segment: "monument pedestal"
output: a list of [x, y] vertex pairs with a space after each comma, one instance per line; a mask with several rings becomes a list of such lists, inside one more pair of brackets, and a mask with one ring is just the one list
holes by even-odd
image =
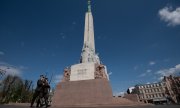
[[87, 106], [92, 105], [90, 106], [97, 105], [106, 105], [112, 103], [112, 97], [113, 99], [112, 92], [108, 79], [94, 79], [92, 80], [72, 81], [66, 82], [60, 82], [57, 86], [53, 97], [52, 104], [54, 107], [58, 107], [79, 106]]

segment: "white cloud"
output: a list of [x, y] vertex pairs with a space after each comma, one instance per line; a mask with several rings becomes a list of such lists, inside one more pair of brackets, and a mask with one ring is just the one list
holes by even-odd
[[180, 73], [180, 64], [176, 65], [175, 67], [167, 69], [163, 69], [156, 72], [156, 74], [157, 74], [161, 77], [158, 79], [162, 79], [164, 75], [165, 76], [174, 75]]
[[150, 82], [145, 83], [148, 84], [150, 84]]
[[3, 65], [9, 65], [7, 63], [0, 61], [0, 66]]
[[145, 70], [147, 71], [139, 75], [139, 77], [144, 77], [148, 75], [151, 75], [152, 70], [148, 69], [149, 70]]
[[23, 70], [28, 69], [27, 67], [20, 65], [22, 66], [16, 66], [9, 64], [5, 62], [0, 61], [0, 69], [4, 71], [5, 73], [5, 75], [14, 75], [21, 76], [23, 71]]
[[112, 75], [112, 72], [111, 72], [107, 74], [110, 75], [108, 76]]
[[126, 92], [115, 92], [113, 95], [117, 97], [119, 96], [123, 97]]
[[156, 62], [152, 61], [151, 62], [150, 60], [149, 65], [151, 65], [151, 66], [156, 64]]
[[162, 61], [167, 62], [171, 61], [169, 60], [171, 59], [165, 59]]
[[63, 76], [62, 74], [58, 74], [60, 75], [55, 75], [54, 78], [54, 83], [56, 84], [60, 82], [62, 80]]
[[1, 51], [0, 50], [0, 55], [4, 55], [5, 53]]
[[162, 76], [157, 79], [160, 81], [165, 77]]
[[138, 76], [140, 77], [144, 77], [148, 74], [147, 73], [143, 73]]
[[162, 20], [168, 23], [168, 25], [173, 26], [180, 25], [180, 7], [178, 7], [174, 10], [173, 11], [172, 7], [164, 7], [163, 9], [159, 10], [159, 15], [161, 19]]
[[64, 35], [60, 37], [63, 39], [65, 39], [67, 37]]
[[13, 66], [8, 66], [2, 65], [1, 64], [0, 69], [5, 71], [5, 75], [19, 75], [17, 76], [21, 75], [22, 72], [21, 69], [17, 68]]
[[155, 83], [159, 83], [156, 81], [152, 82]]
[[24, 70], [28, 69], [28, 67], [22, 66], [23, 65], [19, 66], [19, 69]]
[[149, 69], [145, 71], [147, 72], [148, 73], [152, 72], [153, 71]]
[[65, 33], [61, 32], [60, 34], [59, 32], [59, 35], [61, 39], [65, 39], [67, 37]]

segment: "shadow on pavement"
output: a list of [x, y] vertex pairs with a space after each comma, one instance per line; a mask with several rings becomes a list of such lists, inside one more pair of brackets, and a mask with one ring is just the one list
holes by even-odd
[[[180, 105], [156, 105], [148, 106], [144, 105], [146, 106], [116, 106], [112, 107], [114, 106], [102, 107], [80, 107], [83, 108], [180, 108]], [[0, 104], [0, 108], [31, 108], [29, 105], [4, 105]], [[35, 106], [33, 107], [32, 108], [37, 108]], [[51, 108], [56, 108], [54, 107], [48, 107]], [[69, 107], [63, 107], [66, 108], [71, 108]], [[78, 107], [73, 107], [76, 108], [80, 108]]]

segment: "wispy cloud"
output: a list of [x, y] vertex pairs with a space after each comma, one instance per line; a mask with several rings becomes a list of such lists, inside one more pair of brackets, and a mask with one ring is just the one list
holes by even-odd
[[5, 75], [19, 75], [17, 76], [21, 75], [22, 72], [21, 69], [15, 67], [9, 66], [0, 66], [0, 69], [5, 71]]
[[74, 25], [78, 24], [74, 21], [74, 22], [71, 23]]
[[146, 70], [147, 73], [149, 73], [153, 70], [147, 69], [149, 70]]
[[139, 75], [139, 77], [144, 77], [148, 75], [151, 75], [152, 70], [148, 69], [149, 70], [145, 70], [147, 71]]
[[167, 62], [171, 61], [169, 60], [171, 59], [165, 59], [162, 61]]
[[151, 61], [150, 60], [149, 65], [151, 65], [151, 66], [156, 64], [156, 62], [155, 61]]
[[134, 70], [137, 70], [138, 68], [138, 66], [134, 66]]
[[150, 82], [145, 83], [148, 84], [150, 84]]
[[28, 67], [24, 66], [20, 65], [22, 66], [17, 67], [22, 70], [28, 69]]
[[4, 55], [5, 53], [1, 51], [0, 50], [0, 55]]
[[157, 79], [160, 81], [165, 77], [161, 76]]
[[120, 96], [122, 96], [123, 97], [125, 93], [126, 92], [114, 92], [113, 95], [117, 97]]
[[3, 65], [8, 65], [6, 62], [0, 61], [0, 66]]
[[58, 74], [60, 75], [55, 75], [54, 78], [54, 83], [56, 84], [60, 82], [62, 80], [63, 76], [62, 74]]
[[65, 39], [66, 37], [66, 35], [65, 34], [61, 32], [59, 35], [61, 36], [61, 39]]
[[5, 62], [0, 61], [0, 69], [4, 71], [5, 73], [5, 75], [14, 75], [21, 76], [23, 72], [23, 70], [28, 69], [27, 67], [20, 65], [22, 66], [16, 66], [9, 64]]
[[173, 8], [171, 7], [164, 7], [163, 9], [159, 10], [159, 13], [160, 19], [168, 23], [169, 26], [173, 26], [180, 25], [180, 7], [177, 7], [177, 8], [173, 10]]
[[63, 39], [65, 39], [67, 37], [64, 35], [60, 37]]
[[108, 74], [109, 76], [112, 75], [112, 72], [109, 72]]
[[143, 73], [138, 76], [140, 77], [144, 77], [148, 74], [147, 73]]
[[159, 78], [157, 79], [161, 80], [164, 76], [175, 75], [179, 73], [180, 73], [180, 64], [176, 65], [175, 67], [167, 69], [163, 69], [156, 72], [155, 74], [159, 75]]

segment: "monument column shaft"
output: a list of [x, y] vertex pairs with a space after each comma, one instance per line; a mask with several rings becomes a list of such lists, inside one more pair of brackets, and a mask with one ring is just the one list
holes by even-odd
[[85, 21], [84, 36], [84, 43], [81, 55], [81, 58], [80, 63], [95, 63], [100, 64], [100, 61], [98, 56], [95, 52], [95, 44], [94, 33], [94, 29], [93, 16], [91, 11], [91, 7], [90, 0], [88, 0], [88, 10], [85, 15]]
[[84, 37], [84, 45], [87, 45], [92, 51], [93, 49], [94, 54], [95, 53], [95, 49], [94, 34], [94, 28], [93, 21], [93, 17], [91, 12], [86, 12], [85, 20], [85, 24]]
[[93, 17], [91, 11], [87, 11], [89, 12], [86, 12], [85, 18], [85, 22], [84, 35], [84, 43], [81, 56], [82, 62], [83, 63], [91, 62], [95, 62], [97, 61], [96, 58], [97, 58], [95, 52], [95, 45], [94, 32]]

